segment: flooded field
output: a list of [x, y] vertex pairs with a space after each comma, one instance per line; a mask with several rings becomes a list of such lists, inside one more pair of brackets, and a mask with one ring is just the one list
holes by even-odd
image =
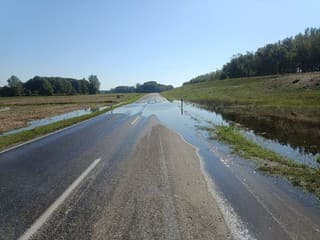
[[51, 117], [36, 120], [29, 122], [27, 127], [16, 129], [0, 134], [0, 136], [3, 135], [8, 135], [20, 132], [25, 130], [29, 130], [34, 128], [42, 126], [56, 122], [63, 120], [81, 116], [92, 113], [92, 112], [104, 110], [110, 106], [102, 106], [104, 107], [94, 108], [89, 108], [72, 111], [67, 113], [58, 115]]
[[225, 114], [222, 112], [218, 113], [211, 110], [206, 110], [195, 104], [187, 103], [185, 105], [185, 109], [192, 108], [199, 108], [196, 112], [192, 110], [194, 116], [200, 119], [211, 122], [216, 125], [223, 124], [234, 123], [240, 126], [244, 134], [250, 139], [260, 145], [277, 153], [301, 163], [314, 167], [318, 167], [319, 163], [315, 160], [320, 156], [320, 127], [318, 124], [305, 122], [299, 122], [286, 119], [281, 119], [273, 117], [257, 117], [232, 114]]
[[84, 95], [62, 96], [33, 96], [11, 97], [4, 97], [0, 98], [0, 134], [3, 133], [8, 134], [11, 130], [11, 133], [18, 132], [20, 128], [28, 129], [65, 119], [89, 113], [97, 109], [127, 101], [128, 100], [137, 95], [138, 94], [100, 94], [96, 95]]
[[254, 133], [264, 137], [270, 139], [274, 140], [284, 145], [289, 145], [293, 148], [298, 150], [304, 153], [308, 153], [315, 154], [320, 152], [320, 143], [319, 139], [320, 133], [320, 125], [315, 123], [306, 122], [289, 120], [290, 119], [284, 119], [273, 117], [257, 117], [241, 115], [233, 114], [227, 114], [221, 113], [226, 120], [228, 120], [239, 123], [245, 127], [254, 131]]

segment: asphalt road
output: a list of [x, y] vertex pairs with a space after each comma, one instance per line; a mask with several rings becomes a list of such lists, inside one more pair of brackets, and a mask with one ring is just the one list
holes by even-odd
[[0, 153], [0, 239], [170, 239], [320, 239], [320, 220], [319, 207], [301, 197], [304, 193], [296, 195], [296, 190], [289, 185], [282, 188], [277, 185], [284, 182], [258, 174], [245, 162], [225, 154], [223, 146], [200, 135], [195, 125], [200, 124], [193, 114], [198, 114], [197, 109], [186, 106], [182, 113], [176, 104], [170, 103], [157, 94], [150, 94], [133, 104], [119, 108], [113, 111], [70, 128], [16, 148]]
[[1, 154], [0, 157], [0, 216], [0, 239], [15, 239], [23, 234], [26, 230], [72, 183], [95, 159], [101, 158], [104, 165], [113, 166], [113, 162], [123, 159], [132, 151], [134, 145], [142, 131], [145, 120], [134, 126], [130, 124], [132, 119], [124, 115], [117, 115], [109, 114], [94, 119], [85, 123], [23, 146]]
[[[0, 154], [0, 239], [200, 239], [231, 239], [229, 230], [216, 203], [207, 190], [206, 182], [200, 170], [200, 163], [195, 149], [183, 141], [180, 136], [167, 129], [154, 116], [144, 117], [138, 113], [134, 115], [109, 113], [76, 126]], [[150, 95], [136, 104], [150, 104], [157, 101], [158, 96]]]

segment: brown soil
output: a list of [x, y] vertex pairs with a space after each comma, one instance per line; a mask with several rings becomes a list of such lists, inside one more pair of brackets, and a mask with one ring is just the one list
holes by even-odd
[[270, 86], [274, 88], [283, 88], [288, 89], [292, 88], [297, 89], [312, 89], [317, 90], [315, 89], [320, 89], [320, 73], [316, 72], [312, 72], [314, 73], [298, 73], [283, 75], [279, 75], [278, 77], [272, 78], [271, 78], [269, 83], [268, 81], [268, 86]]
[[51, 117], [76, 110], [90, 108], [96, 108], [107, 105], [119, 103], [121, 101], [126, 101], [130, 95], [102, 94], [98, 95], [88, 95], [66, 96], [54, 96], [44, 97], [40, 96], [22, 97], [6, 97], [0, 98], [0, 134], [18, 128], [26, 127], [30, 121]]

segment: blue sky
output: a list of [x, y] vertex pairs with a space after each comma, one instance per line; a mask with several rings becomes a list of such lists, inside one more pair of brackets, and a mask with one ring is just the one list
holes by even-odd
[[61, 76], [79, 78], [86, 77], [91, 74], [97, 74], [102, 84], [102, 90], [121, 85], [131, 85], [153, 80], [163, 83], [178, 86], [195, 76], [221, 68], [235, 54], [255, 50], [259, 47], [296, 34], [308, 27], [320, 27], [320, 0], [210, 0], [112, 0], [0, 0], [0, 85], [6, 84], [6, 80], [15, 73], [23, 82], [36, 75], [45, 76]]

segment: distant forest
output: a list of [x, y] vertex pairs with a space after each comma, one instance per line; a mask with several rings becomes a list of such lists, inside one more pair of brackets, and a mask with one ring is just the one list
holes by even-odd
[[70, 78], [54, 77], [44, 77], [36, 76], [24, 83], [17, 77], [13, 75], [7, 81], [9, 85], [0, 88], [0, 96], [6, 97], [13, 96], [35, 96], [40, 95], [44, 96], [59, 95], [64, 95], [87, 94], [95, 94], [99, 93], [100, 83], [96, 75], [89, 75], [88, 80], [84, 79], [79, 80]]
[[222, 80], [228, 78], [232, 78], [256, 76], [278, 74], [301, 72], [307, 72], [320, 71], [320, 28], [307, 28], [303, 34], [301, 33], [294, 37], [290, 37], [273, 44], [268, 44], [258, 49], [254, 52], [248, 52], [245, 54], [240, 54], [234, 55], [230, 61], [223, 66], [221, 70], [198, 76], [183, 84], [188, 84], [213, 80]]
[[166, 85], [160, 84], [155, 81], [150, 81], [142, 84], [137, 84], [135, 87], [131, 86], [119, 86], [114, 88], [109, 91], [111, 93], [134, 93], [132, 92], [141, 93], [160, 92], [173, 89], [173, 86], [171, 85]]

